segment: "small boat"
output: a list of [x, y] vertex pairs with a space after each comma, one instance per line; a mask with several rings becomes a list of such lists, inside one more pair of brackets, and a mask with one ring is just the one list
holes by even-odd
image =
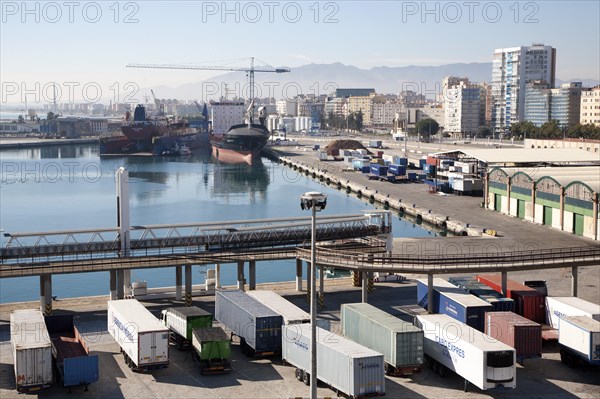
[[183, 156], [186, 156], [191, 155], [192, 152], [191, 152], [190, 148], [184, 145], [179, 150], [179, 154]]

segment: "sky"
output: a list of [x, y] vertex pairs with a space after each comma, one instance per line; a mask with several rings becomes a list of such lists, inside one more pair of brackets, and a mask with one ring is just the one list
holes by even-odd
[[578, 78], [600, 79], [600, 1], [472, 1], [443, 2], [403, 1], [258, 1], [254, 2], [192, 1], [111, 1], [1, 1], [0, 56], [1, 105], [22, 101], [26, 92], [29, 103], [51, 99], [54, 87], [58, 87], [64, 99], [107, 97], [123, 100], [133, 88], [163, 85], [174, 87], [210, 78], [224, 72], [135, 69], [124, 67], [129, 63], [186, 64], [246, 67], [251, 56], [269, 65], [295, 67], [311, 63], [341, 63], [367, 69], [377, 66], [438, 65], [462, 62], [491, 62], [494, 49], [541, 43], [557, 48], [557, 78], [564, 80]]

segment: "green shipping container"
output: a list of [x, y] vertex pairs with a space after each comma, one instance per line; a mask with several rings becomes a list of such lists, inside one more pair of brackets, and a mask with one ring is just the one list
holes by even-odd
[[384, 355], [384, 359], [387, 364], [386, 369], [387, 374], [409, 374], [420, 371], [423, 361], [423, 345], [424, 335], [422, 330], [411, 323], [406, 322], [366, 303], [357, 303], [353, 304], [343, 304], [341, 308], [341, 322], [343, 335], [352, 340]]
[[192, 343], [198, 355], [198, 357], [203, 365], [200, 367], [212, 369], [214, 371], [230, 371], [229, 363], [231, 356], [231, 347], [230, 338], [221, 327], [207, 327], [193, 330], [193, 336]]
[[166, 309], [166, 326], [188, 340], [192, 341], [192, 332], [193, 328], [212, 327], [212, 314], [202, 309], [195, 306], [188, 307], [174, 307]]

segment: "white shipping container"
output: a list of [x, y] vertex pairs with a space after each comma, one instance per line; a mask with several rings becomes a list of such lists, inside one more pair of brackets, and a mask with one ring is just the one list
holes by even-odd
[[559, 323], [559, 319], [565, 316], [586, 316], [594, 319], [600, 321], [600, 305], [589, 302], [577, 297], [546, 297], [546, 323], [552, 327], [558, 330]]
[[[383, 395], [385, 391], [384, 359], [383, 355], [356, 343], [346, 338], [317, 327], [317, 379], [352, 397], [376, 394]], [[295, 367], [310, 374], [311, 364], [310, 360], [311, 352], [311, 324], [296, 324], [282, 327], [282, 358]]]
[[[276, 313], [282, 316], [285, 325], [293, 324], [310, 323], [310, 314], [292, 303], [273, 291], [265, 290], [253, 290], [246, 293]], [[319, 319], [321, 320], [317, 320], [317, 326], [324, 329], [329, 330], [330, 324], [328, 320]]]
[[516, 350], [446, 315], [438, 314], [430, 314], [428, 315], [417, 315], [415, 321], [416, 325], [423, 329], [425, 339], [424, 344], [424, 351], [426, 355], [448, 368], [482, 390], [497, 388], [516, 388]]
[[108, 330], [111, 335], [137, 367], [149, 367], [169, 364], [169, 329], [141, 304], [135, 299], [108, 301]]
[[600, 322], [585, 316], [566, 316], [559, 319], [559, 336], [558, 340], [560, 345], [565, 346], [578, 353], [580, 357], [584, 358], [591, 364], [600, 364]]
[[13, 310], [10, 315], [11, 342], [13, 354], [15, 378], [17, 390], [21, 392], [30, 391], [48, 387], [52, 384], [52, 347], [44, 319], [40, 310], [28, 309], [26, 310]]

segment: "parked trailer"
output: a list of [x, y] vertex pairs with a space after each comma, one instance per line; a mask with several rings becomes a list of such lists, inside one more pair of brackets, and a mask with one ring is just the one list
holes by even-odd
[[[433, 278], [434, 291], [433, 304], [433, 312], [445, 314], [482, 332], [484, 331], [484, 325], [485, 313], [494, 310], [491, 304], [470, 294], [441, 278]], [[424, 308], [428, 308], [428, 283], [426, 279], [417, 279], [417, 303]]]
[[163, 310], [160, 315], [161, 319], [171, 332], [170, 337], [170, 342], [174, 343], [179, 350], [191, 346], [192, 340], [192, 330], [195, 328], [208, 327], [212, 327], [212, 314], [198, 307], [194, 306], [187, 307], [173, 307]]
[[429, 314], [431, 315], [417, 315], [415, 319], [416, 325], [424, 330], [424, 344], [425, 362], [443, 377], [449, 369], [464, 378], [464, 390], [467, 391], [469, 382], [482, 390], [501, 388], [516, 388], [516, 351], [504, 343], [494, 340], [482, 333], [446, 315]]
[[118, 300], [108, 301], [108, 331], [117, 342], [121, 348], [126, 363], [133, 371], [145, 371], [150, 369], [167, 367], [169, 363], [169, 329], [141, 304], [136, 299]]
[[248, 356], [267, 356], [281, 353], [281, 327], [283, 323], [282, 316], [273, 311], [246, 293], [239, 290], [217, 291], [215, 299], [215, 316], [218, 321], [229, 329], [240, 338], [241, 351]]
[[53, 315], [45, 317], [45, 321], [52, 344], [52, 352], [61, 385], [67, 387], [84, 385], [86, 391], [88, 385], [99, 380], [99, 361], [97, 355], [89, 355], [89, 350], [83, 338], [74, 324], [73, 315]]
[[49, 387], [52, 383], [52, 348], [51, 343], [43, 316], [41, 311], [33, 309], [27, 309], [23, 310], [12, 310], [10, 316], [11, 343], [13, 355], [16, 384], [17, 391], [22, 392], [31, 392]]
[[[310, 314], [300, 308], [273, 291], [265, 290], [253, 290], [246, 293], [282, 317], [284, 325], [292, 324], [310, 323]], [[318, 327], [328, 330], [330, 330], [330, 320], [318, 319], [316, 321]]]
[[600, 322], [600, 305], [595, 303], [589, 302], [577, 297], [546, 297], [547, 324], [557, 329], [559, 325], [559, 319], [565, 316], [586, 316], [594, 319]]
[[194, 328], [192, 331], [192, 343], [198, 360], [200, 364], [200, 368], [201, 374], [214, 374], [230, 372], [231, 346], [230, 338], [221, 327], [204, 327], [202, 328]]
[[367, 303], [357, 303], [353, 304], [343, 304], [341, 308], [341, 320], [342, 332], [344, 336], [358, 343], [383, 354], [386, 365], [385, 372], [389, 375], [403, 376], [421, 372], [423, 361], [423, 331], [417, 327], [377, 308]]
[[508, 312], [490, 312], [486, 313], [485, 328], [485, 333], [493, 338], [510, 346], [515, 348], [517, 358], [521, 362], [526, 358], [541, 357], [542, 343], [542, 327], [541, 325], [515, 313], [507, 311]]
[[[515, 312], [529, 319], [538, 323], [544, 323], [546, 318], [545, 305], [545, 295], [537, 290], [518, 283], [507, 278], [507, 291], [506, 296], [515, 301]], [[501, 279], [501, 275], [478, 275], [477, 280], [489, 286], [498, 292], [502, 292]]]
[[[341, 336], [317, 327], [317, 379], [327, 384], [335, 390], [353, 398], [372, 395], [385, 395], [384, 355], [383, 355]], [[310, 384], [311, 354], [311, 324], [297, 324], [282, 326], [282, 359], [296, 368], [296, 378], [308, 385]]]
[[600, 321], [584, 316], [566, 316], [559, 319], [559, 336], [558, 340], [560, 347], [561, 362], [572, 366], [585, 365], [600, 365]]

